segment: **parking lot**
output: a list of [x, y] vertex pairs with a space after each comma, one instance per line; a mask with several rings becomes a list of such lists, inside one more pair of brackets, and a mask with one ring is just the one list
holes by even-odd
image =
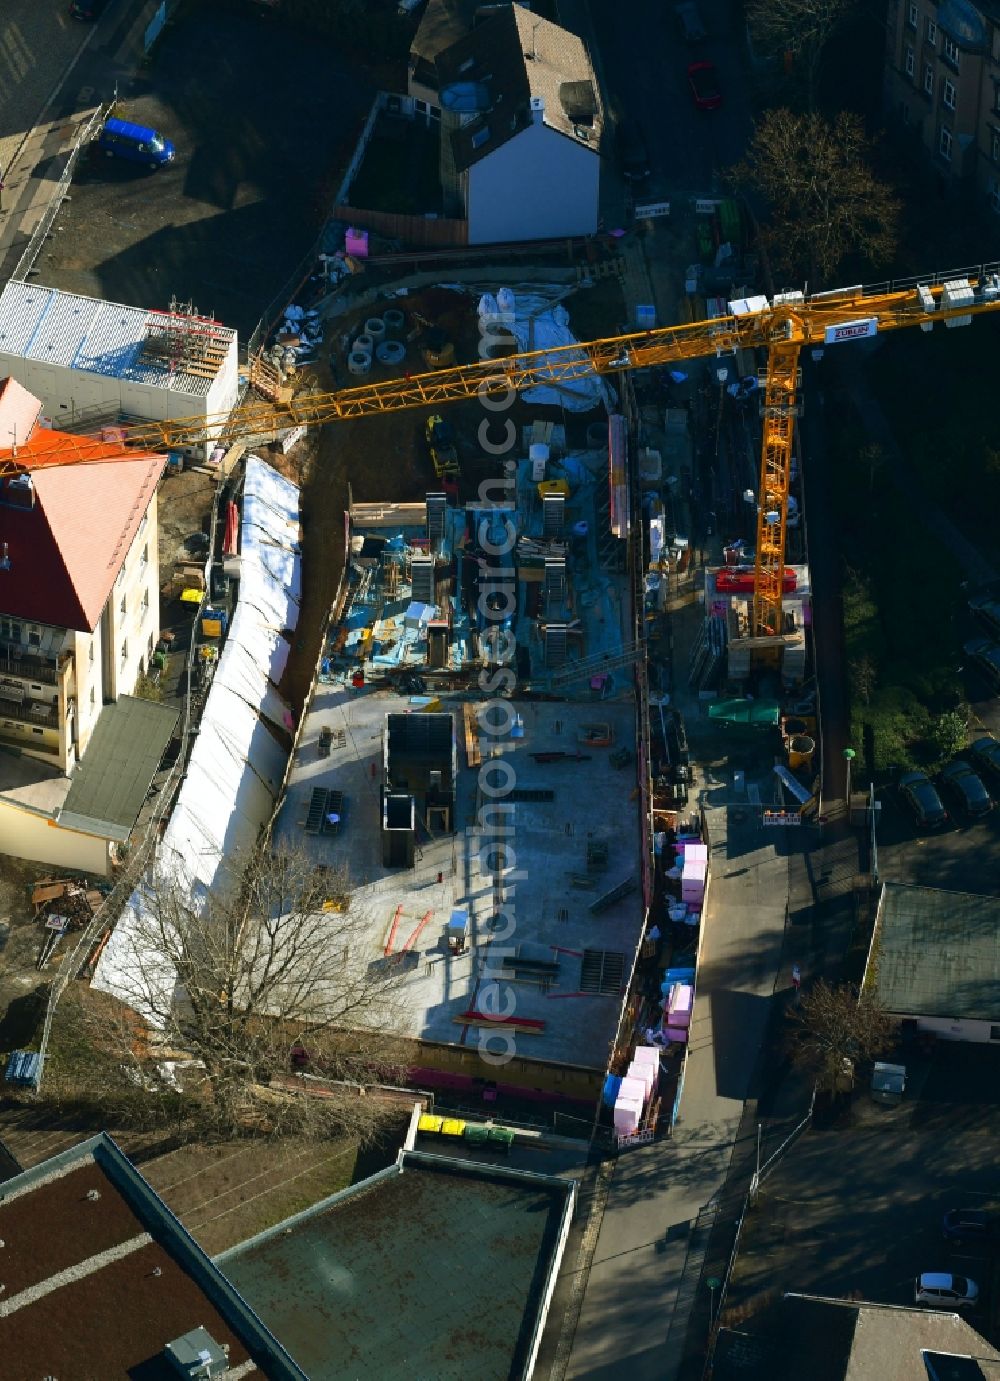
[[71, 193], [38, 264], [43, 284], [140, 306], [166, 308], [172, 295], [234, 326], [245, 338], [313, 243], [330, 208], [375, 88], [365, 71], [324, 38], [278, 23], [251, 5], [244, 10], [185, 7], [157, 45], [150, 66], [120, 90], [126, 118], [157, 129], [177, 146], [176, 162], [156, 172], [95, 153], [80, 160]]
[[980, 1286], [980, 1303], [964, 1313], [975, 1327], [996, 1342], [1000, 1320], [997, 1249], [943, 1240], [942, 1217], [950, 1208], [998, 1209], [996, 1146], [1000, 1128], [1000, 1050], [976, 1045], [941, 1042], [929, 1057], [907, 1052], [908, 1085], [903, 1104], [891, 1109], [873, 1104], [866, 1089], [857, 1090], [846, 1124], [808, 1132], [792, 1147], [763, 1186], [758, 1207], [749, 1215], [727, 1308], [732, 1308], [769, 1289], [799, 1291], [912, 1305], [914, 1278], [922, 1272], [937, 1271], [965, 1275]]

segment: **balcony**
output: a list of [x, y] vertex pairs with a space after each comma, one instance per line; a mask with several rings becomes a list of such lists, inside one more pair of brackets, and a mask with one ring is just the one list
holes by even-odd
[[23, 651], [14, 645], [0, 642], [0, 676], [13, 676], [40, 684], [56, 685], [58, 681], [58, 667], [55, 657], [40, 655], [34, 652]]
[[4, 698], [4, 687], [0, 684], [0, 731], [3, 719], [14, 720], [43, 728], [58, 729], [59, 725], [58, 710], [40, 701], [22, 700], [12, 700]]

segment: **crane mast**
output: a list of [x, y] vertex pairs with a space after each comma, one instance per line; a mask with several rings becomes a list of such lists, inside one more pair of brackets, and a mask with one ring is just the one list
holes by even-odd
[[[437, 407], [479, 395], [507, 395], [540, 385], [556, 387], [587, 377], [763, 348], [768, 351], [763, 402], [763, 427], [751, 635], [777, 641], [783, 633], [782, 597], [794, 420], [800, 409], [800, 351], [915, 326], [929, 332], [937, 321], [951, 327], [968, 324], [973, 316], [1000, 309], [1000, 261], [973, 268], [871, 288], [859, 286], [808, 296], [798, 291], [731, 305], [731, 314], [717, 318], [492, 359], [378, 381], [335, 392], [302, 393], [284, 402], [254, 402], [225, 413], [128, 425], [123, 428], [122, 456], [266, 437], [293, 426], [315, 426], [415, 408]], [[51, 466], [104, 462], [110, 458], [106, 438], [63, 434], [57, 447], [50, 443], [33, 455], [30, 445], [0, 449], [0, 480]]]

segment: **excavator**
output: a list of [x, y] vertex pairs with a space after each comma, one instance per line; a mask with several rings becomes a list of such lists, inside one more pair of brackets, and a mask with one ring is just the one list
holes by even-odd
[[[801, 355], [911, 326], [929, 332], [940, 322], [948, 329], [969, 324], [974, 316], [1000, 309], [1000, 261], [968, 269], [870, 286], [856, 286], [810, 294], [794, 291], [730, 302], [727, 316], [528, 352], [378, 381], [334, 392], [304, 393], [285, 402], [256, 401], [223, 414], [141, 423], [121, 429], [123, 454], [187, 448], [211, 440], [222, 445], [299, 426], [309, 427], [407, 409], [442, 406], [478, 395], [505, 396], [538, 386], [709, 357], [727, 358], [742, 350], [765, 348], [768, 354], [762, 401], [763, 431], [749, 649], [765, 660], [781, 646], [785, 625], [781, 600], [788, 587], [785, 554], [794, 423], [801, 410]], [[99, 438], [68, 434], [33, 457], [29, 447], [0, 449], [0, 481], [48, 466], [107, 461], [107, 443]]]

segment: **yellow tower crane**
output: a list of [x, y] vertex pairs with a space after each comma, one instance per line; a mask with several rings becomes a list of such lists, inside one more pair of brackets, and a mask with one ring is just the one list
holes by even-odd
[[[1000, 262], [978, 268], [872, 287], [859, 286], [810, 295], [794, 292], [730, 303], [730, 314], [718, 318], [508, 356], [375, 382], [336, 392], [304, 394], [282, 403], [254, 402], [224, 414], [142, 423], [124, 429], [123, 454], [185, 448], [210, 441], [224, 444], [301, 425], [309, 427], [412, 408], [436, 407], [478, 395], [507, 395], [540, 385], [557, 385], [585, 377], [712, 356], [727, 357], [742, 349], [767, 348], [768, 357], [763, 396], [763, 433], [751, 634], [765, 643], [783, 634], [782, 592], [794, 422], [800, 410], [800, 352], [916, 325], [927, 332], [939, 321], [950, 327], [968, 324], [974, 315], [1000, 309]], [[107, 461], [107, 442], [98, 438], [68, 434], [33, 457], [30, 445], [0, 450], [0, 480], [47, 466]]]

